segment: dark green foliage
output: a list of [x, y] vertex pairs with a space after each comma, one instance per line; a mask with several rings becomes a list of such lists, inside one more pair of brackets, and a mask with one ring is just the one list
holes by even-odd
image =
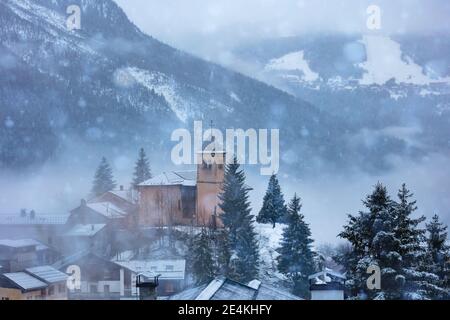
[[263, 201], [263, 205], [257, 217], [257, 222], [262, 223], [271, 223], [275, 229], [276, 222], [286, 222], [286, 216], [287, 210], [282, 192], [276, 175], [272, 175], [270, 179], [268, 187], [265, 195]]
[[226, 166], [224, 181], [221, 194], [219, 196], [221, 202], [219, 206], [222, 210], [221, 218], [228, 235], [229, 246], [231, 255], [229, 266], [230, 266], [230, 276], [238, 281], [247, 282], [257, 278], [259, 266], [259, 255], [257, 242], [253, 224], [253, 217], [248, 199], [248, 193], [251, 189], [245, 185], [245, 175], [235, 157], [234, 161]]
[[308, 277], [315, 272], [315, 255], [312, 250], [312, 245], [311, 232], [309, 226], [304, 220], [304, 216], [300, 213], [302, 205], [299, 198], [295, 195], [291, 201], [288, 208], [288, 225], [284, 231], [280, 250], [279, 248], [278, 267], [279, 271], [287, 276], [293, 282], [293, 293], [304, 298], [309, 298], [309, 286]]
[[142, 147], [140, 150], [138, 159], [135, 166], [132, 185], [135, 187], [139, 184], [148, 180], [152, 178], [149, 162], [144, 149]]
[[116, 187], [116, 183], [114, 180], [112, 169], [109, 164], [106, 158], [103, 157], [99, 166], [95, 174], [93, 185], [91, 192], [92, 197], [100, 196], [104, 193], [112, 190]]

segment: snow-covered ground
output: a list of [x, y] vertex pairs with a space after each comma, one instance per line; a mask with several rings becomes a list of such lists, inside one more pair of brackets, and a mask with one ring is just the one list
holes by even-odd
[[286, 279], [277, 269], [277, 263], [276, 259], [279, 255], [276, 251], [280, 246], [280, 242], [282, 238], [282, 234], [285, 227], [285, 224], [277, 224], [274, 229], [271, 224], [263, 224], [255, 223], [255, 231], [257, 234], [257, 239], [259, 242], [260, 264], [260, 280], [266, 283], [281, 287]]
[[267, 66], [266, 65], [266, 70], [273, 71], [271, 70], [280, 71], [298, 71], [303, 73], [302, 80], [309, 82], [313, 82], [319, 80], [319, 74], [310, 69], [308, 62], [305, 59], [304, 55], [304, 51], [299, 51], [297, 52], [293, 52], [276, 59], [271, 60]]
[[425, 73], [422, 67], [415, 63], [410, 56], [404, 56], [400, 44], [388, 37], [371, 35], [363, 37], [362, 42], [365, 45], [367, 57], [367, 61], [359, 65], [365, 72], [360, 82], [363, 85], [377, 84], [382, 85], [392, 79], [399, 83], [419, 85], [428, 85], [432, 83], [436, 83], [443, 82], [450, 83], [450, 79], [446, 78], [440, 78], [434, 79]]

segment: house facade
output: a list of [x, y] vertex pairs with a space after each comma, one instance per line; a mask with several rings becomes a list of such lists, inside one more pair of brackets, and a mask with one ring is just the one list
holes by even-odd
[[66, 284], [68, 277], [68, 275], [50, 266], [40, 266], [24, 269], [23, 271], [11, 273], [5, 273], [0, 275], [0, 300], [67, 300], [68, 297]]
[[153, 227], [177, 225], [210, 226], [221, 222], [216, 218], [219, 217], [221, 212], [219, 205], [219, 195], [221, 191], [224, 177], [225, 152], [206, 151], [198, 154], [198, 163], [196, 171], [179, 171], [165, 172], [149, 180], [142, 183], [137, 186], [139, 207], [138, 216], [138, 223], [140, 227]]

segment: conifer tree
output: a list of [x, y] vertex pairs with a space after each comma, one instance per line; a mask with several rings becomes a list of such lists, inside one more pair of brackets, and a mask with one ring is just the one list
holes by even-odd
[[133, 176], [133, 180], [132, 184], [134, 188], [135, 187], [141, 183], [152, 178], [149, 162], [144, 149], [142, 148], [141, 147], [138, 158], [136, 162]]
[[251, 189], [245, 185], [245, 175], [235, 157], [234, 161], [226, 166], [224, 181], [222, 188], [222, 193], [218, 196], [221, 202], [219, 205], [222, 211], [221, 218], [228, 235], [229, 244], [231, 256], [230, 263], [230, 272], [236, 281], [247, 282], [256, 278], [258, 274], [259, 264], [259, 250], [253, 223], [254, 217], [251, 213], [248, 193]]
[[212, 244], [211, 238], [206, 229], [207, 228], [202, 228], [201, 232], [194, 237], [191, 242], [190, 246], [188, 259], [191, 270], [194, 276], [196, 283], [200, 285], [201, 284], [207, 283], [213, 279], [215, 275], [215, 270], [213, 256]]
[[257, 217], [257, 222], [262, 223], [271, 223], [275, 229], [276, 222], [285, 222], [287, 210], [284, 199], [279, 182], [275, 174], [271, 176], [267, 190], [263, 200], [263, 205]]
[[312, 245], [311, 232], [309, 226], [304, 220], [304, 216], [300, 212], [302, 206], [299, 199], [296, 194], [291, 201], [288, 208], [288, 224], [283, 233], [283, 237], [281, 243], [281, 248], [279, 249], [278, 266], [279, 271], [287, 276], [293, 282], [293, 293], [302, 297], [309, 297], [309, 286], [308, 277], [315, 272], [315, 255], [312, 250]]
[[214, 240], [215, 238], [216, 260], [216, 270], [218, 275], [226, 276], [230, 276], [230, 267], [231, 251], [229, 241], [229, 236], [227, 230], [223, 229], [224, 230], [216, 230]]
[[109, 164], [106, 158], [103, 157], [99, 166], [96, 171], [91, 192], [91, 197], [96, 197], [101, 195], [106, 192], [113, 190], [116, 186], [116, 182], [114, 181], [112, 169]]
[[[440, 290], [435, 284], [436, 276], [429, 272], [424, 271], [425, 255], [421, 245], [424, 231], [418, 227], [424, 218], [414, 219], [410, 216], [416, 209], [416, 202], [409, 199], [413, 196], [404, 184], [398, 194], [399, 202], [392, 201], [383, 185], [377, 184], [372, 194], [363, 201], [369, 212], [361, 212], [356, 216], [349, 216], [349, 222], [339, 236], [351, 242], [352, 250], [340, 259], [347, 264], [348, 285], [351, 295], [359, 298], [380, 299], [427, 299], [433, 291]], [[382, 282], [380, 290], [370, 290], [365, 283], [368, 277], [367, 270], [369, 266], [378, 266], [381, 271]]]
[[427, 261], [428, 271], [437, 275], [439, 279], [436, 285], [443, 290], [433, 296], [434, 299], [450, 299], [450, 246], [447, 245], [448, 237], [447, 229], [448, 227], [441, 222], [438, 215], [434, 215], [431, 221], [426, 225], [427, 235]]

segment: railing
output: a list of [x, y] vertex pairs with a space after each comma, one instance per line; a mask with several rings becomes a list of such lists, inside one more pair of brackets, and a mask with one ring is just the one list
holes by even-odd
[[101, 292], [97, 293], [93, 293], [89, 292], [90, 293], [78, 292], [69, 292], [68, 297], [69, 300], [138, 300], [139, 296], [131, 291], [132, 290], [125, 290], [124, 295], [120, 295], [120, 293], [105, 293]]

